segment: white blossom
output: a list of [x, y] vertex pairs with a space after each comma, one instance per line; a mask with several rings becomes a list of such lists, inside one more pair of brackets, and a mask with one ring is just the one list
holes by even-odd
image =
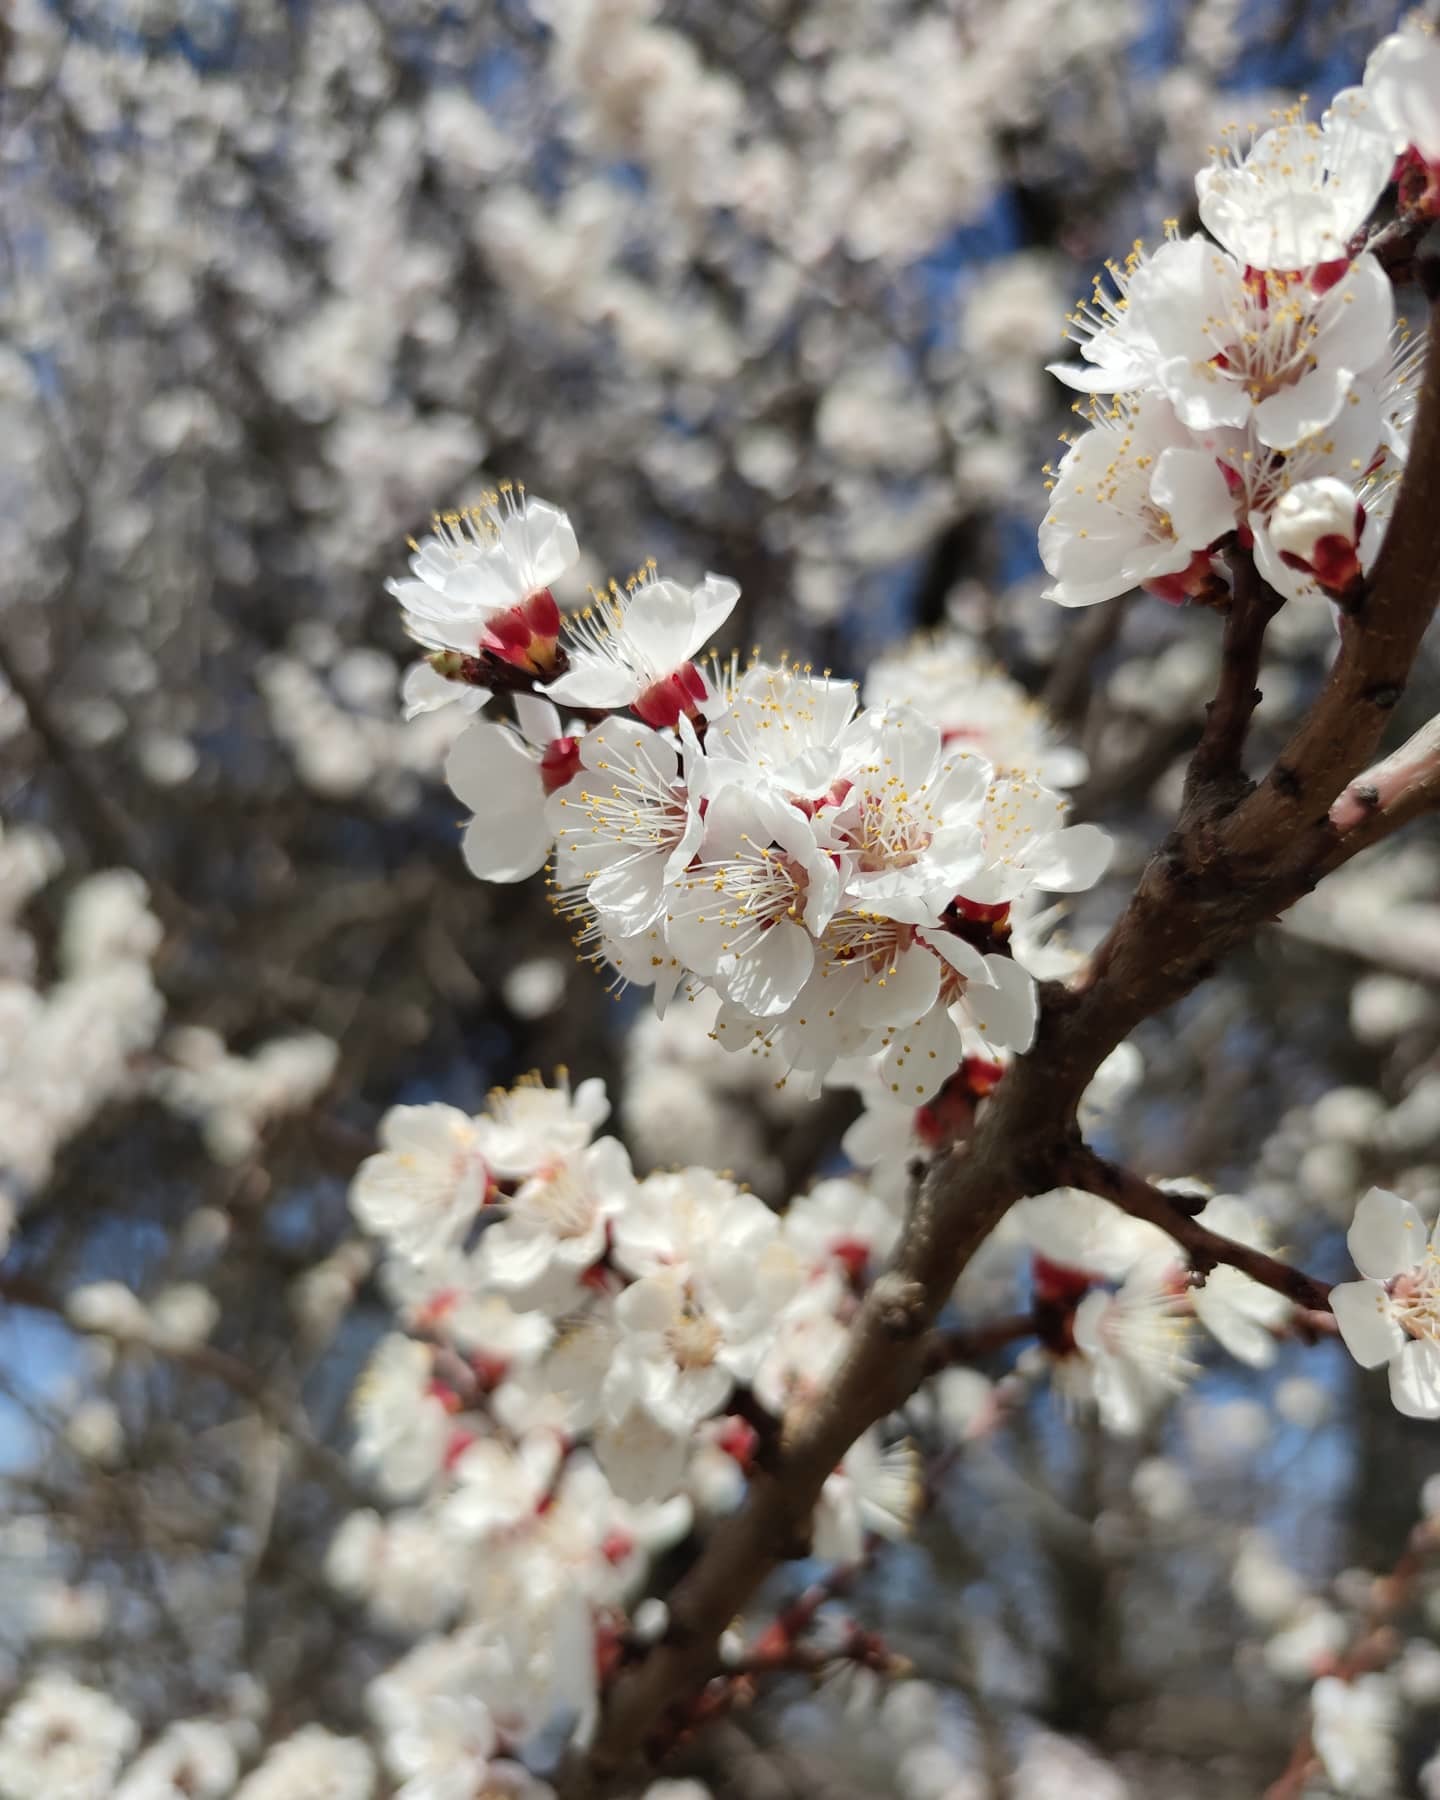
[[1391, 1400], [1400, 1412], [1419, 1418], [1440, 1418], [1440, 1252], [1412, 1204], [1385, 1189], [1371, 1188], [1359, 1202], [1347, 1238], [1350, 1253], [1364, 1280], [1336, 1285], [1329, 1298], [1345, 1344], [1362, 1368], [1388, 1364]]
[[121, 1765], [137, 1745], [141, 1731], [136, 1720], [108, 1696], [82, 1684], [59, 1669], [44, 1669], [33, 1677], [0, 1722], [0, 1792], [9, 1800], [49, 1800], [60, 1794], [72, 1800], [109, 1800]]

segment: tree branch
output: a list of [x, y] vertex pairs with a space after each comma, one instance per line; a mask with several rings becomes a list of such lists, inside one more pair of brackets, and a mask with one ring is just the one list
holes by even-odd
[[1257, 844], [1293, 844], [1290, 866], [1319, 865], [1338, 837], [1327, 813], [1340, 791], [1373, 759], [1391, 712], [1404, 692], [1414, 658], [1440, 598], [1435, 577], [1440, 565], [1440, 508], [1434, 499], [1440, 488], [1440, 306], [1431, 305], [1426, 362], [1407, 470], [1378, 560], [1357, 607], [1341, 616], [1341, 647], [1319, 698], [1291, 737], [1268, 776], [1245, 805], [1245, 831]]
[[1224, 630], [1220, 678], [1215, 697], [1207, 706], [1204, 730], [1187, 772], [1184, 794], [1185, 810], [1230, 797], [1243, 790], [1243, 754], [1251, 718], [1263, 694], [1257, 685], [1266, 630], [1284, 600], [1259, 576], [1250, 551], [1237, 548], [1228, 556], [1233, 580], [1233, 597]]
[[1073, 1155], [1067, 1173], [1069, 1183], [1110, 1200], [1124, 1211], [1165, 1231], [1184, 1251], [1191, 1268], [1202, 1276], [1221, 1265], [1235, 1268], [1258, 1283], [1281, 1294], [1306, 1311], [1328, 1313], [1330, 1286], [1257, 1249], [1237, 1242], [1200, 1224], [1169, 1194], [1082, 1146]]

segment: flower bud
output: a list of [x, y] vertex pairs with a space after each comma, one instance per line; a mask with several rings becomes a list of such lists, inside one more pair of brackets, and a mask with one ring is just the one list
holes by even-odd
[[1365, 510], [1350, 487], [1335, 477], [1322, 477], [1298, 484], [1279, 499], [1269, 521], [1270, 538], [1283, 563], [1310, 574], [1327, 594], [1342, 601], [1356, 598], [1364, 579], [1357, 550], [1365, 519]]

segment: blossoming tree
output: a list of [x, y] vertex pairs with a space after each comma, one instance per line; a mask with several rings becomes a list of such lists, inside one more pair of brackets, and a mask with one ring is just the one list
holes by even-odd
[[[1071, 799], [1087, 765], [1015, 684], [960, 635], [878, 663], [863, 685], [801, 659], [720, 651], [744, 596], [728, 573], [681, 580], [650, 562], [570, 603], [583, 547], [563, 507], [507, 481], [435, 517], [388, 588], [415, 653], [401, 696], [467, 815], [455, 852], [475, 879], [514, 892], [541, 880], [583, 963], [648, 1006], [624, 1142], [603, 1082], [541, 1071], [468, 1108], [423, 1097], [389, 1107], [348, 1191], [358, 1235], [311, 1275], [303, 1328], [335, 1324], [370, 1277], [391, 1318], [356, 1385], [348, 1469], [255, 1369], [210, 1343], [218, 1309], [201, 1284], [173, 1282], [148, 1306], [119, 1281], [79, 1282], [57, 1303], [21, 1269], [0, 1290], [15, 1304], [54, 1308], [112, 1358], [175, 1360], [234, 1388], [347, 1498], [316, 1583], [381, 1634], [365, 1690], [366, 1732], [259, 1731], [263, 1705], [173, 1719], [146, 1739], [132, 1710], [56, 1666], [32, 1674], [0, 1722], [0, 1794], [367, 1796], [382, 1775], [407, 1800], [682, 1789], [656, 1768], [732, 1719], [771, 1678], [834, 1672], [919, 1690], [884, 1632], [836, 1603], [926, 1512], [940, 1471], [1041, 1384], [1118, 1439], [1143, 1438], [1197, 1373], [1200, 1331], [1247, 1369], [1337, 1336], [1407, 1418], [1440, 1419], [1440, 1260], [1420, 1210], [1382, 1183], [1338, 1182], [1357, 1278], [1332, 1285], [1285, 1258], [1258, 1197], [1142, 1175], [1095, 1147], [1105, 1119], [1143, 1078], [1137, 1030], [1199, 989], [1264, 927], [1440, 803], [1435, 723], [1385, 745], [1440, 595], [1440, 281], [1426, 241], [1440, 210], [1440, 48], [1422, 29], [1390, 36], [1316, 123], [1297, 110], [1215, 159], [1196, 181], [1199, 226], [1110, 265], [1070, 324], [1081, 354], [1054, 372], [1082, 395], [1038, 535], [1052, 603], [1116, 608], [1135, 588], [1223, 634], [1216, 687], [1197, 723], [1168, 832], [1087, 951], [1064, 926], [1110, 874], [1116, 843]], [[1233, 1582], [1283, 1663], [1318, 1677], [1271, 1794], [1394, 1792], [1398, 1710], [1440, 1693], [1433, 1666], [1400, 1679], [1392, 1621], [1415, 1594], [1440, 1534], [1433, 1491], [1401, 1559], [1337, 1636], [1245, 1538]], [[64, 1136], [130, 1086], [164, 1012], [149, 972], [164, 930], [136, 876], [76, 891], [55, 983], [16, 997], [47, 1093], [76, 1009], [102, 1024], [91, 1104], [31, 1130], [14, 1212], [43, 1186]], [[145, 1090], [241, 1162], [272, 1119], [310, 1103], [337, 1075], [333, 1045], [294, 1037], [240, 1057], [215, 1034], [175, 1045]], [[644, 1105], [644, 1080], [687, 1044], [699, 1081], [794, 1131], [844, 1093], [850, 1125], [802, 1192], [763, 1198], [736, 1171], [765, 1148], [692, 1100], [713, 1145], [664, 1131], [684, 1081]], [[1329, 663], [1270, 758], [1253, 743], [1267, 644], [1295, 618], [1322, 623]], [[53, 843], [7, 837], [12, 913], [56, 871]], [[983, 1272], [998, 1248], [1026, 1270], [1022, 1310], [987, 1305]], [[70, 1435], [101, 1466], [124, 1461], [119, 1415], [95, 1415]], [[1351, 1100], [1325, 1128], [1382, 1152]], [[42, 734], [56, 728], [17, 664], [15, 689]], [[907, 1788], [942, 1793], [954, 1764], [938, 1756]], [[802, 1589], [774, 1603], [776, 1571], [806, 1563]], [[1170, 1491], [1158, 1462], [1145, 1486], [1157, 1518]], [[17, 928], [7, 961], [38, 962]]]

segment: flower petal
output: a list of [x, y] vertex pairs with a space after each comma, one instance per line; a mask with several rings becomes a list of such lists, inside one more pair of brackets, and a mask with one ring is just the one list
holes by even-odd
[[1411, 1204], [1392, 1192], [1376, 1187], [1369, 1190], [1358, 1203], [1347, 1237], [1347, 1244], [1352, 1258], [1361, 1274], [1374, 1280], [1386, 1281], [1418, 1265], [1425, 1255], [1427, 1235], [1419, 1215]]
[[1406, 1343], [1405, 1333], [1390, 1311], [1384, 1289], [1370, 1280], [1336, 1285], [1330, 1292], [1330, 1304], [1343, 1340], [1357, 1363], [1366, 1368], [1373, 1368], [1394, 1358]]

